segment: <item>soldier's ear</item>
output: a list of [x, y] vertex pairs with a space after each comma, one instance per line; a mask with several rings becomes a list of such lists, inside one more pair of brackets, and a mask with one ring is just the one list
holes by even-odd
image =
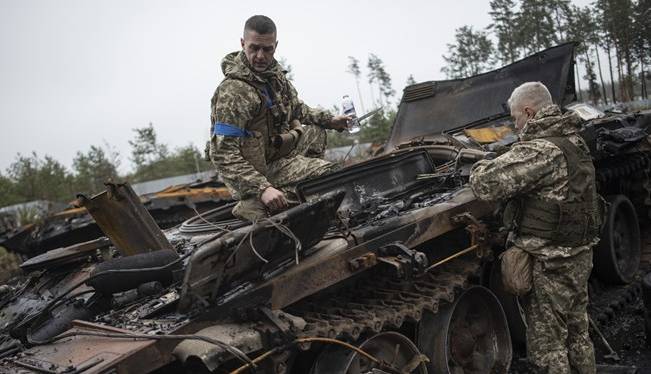
[[241, 38], [240, 40], [241, 42], [241, 46], [243, 50], [244, 48], [245, 43], [243, 38]]
[[533, 118], [535, 114], [535, 113], [533, 109], [529, 107], [525, 107], [524, 110], [524, 111], [528, 118]]

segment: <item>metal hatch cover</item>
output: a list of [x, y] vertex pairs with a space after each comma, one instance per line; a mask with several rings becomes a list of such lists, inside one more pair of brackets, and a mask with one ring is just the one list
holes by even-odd
[[462, 128], [475, 123], [506, 116], [510, 113], [506, 102], [514, 88], [527, 81], [540, 81], [548, 87], [555, 103], [565, 106], [576, 99], [573, 74], [575, 43], [566, 43], [540, 52], [495, 70], [463, 79], [423, 82], [405, 88], [385, 151], [390, 152], [399, 145], [412, 139]]

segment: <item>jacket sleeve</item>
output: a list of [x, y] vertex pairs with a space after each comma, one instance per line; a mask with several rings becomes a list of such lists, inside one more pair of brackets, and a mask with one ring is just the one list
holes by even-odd
[[329, 111], [325, 110], [312, 108], [299, 99], [296, 89], [292, 85], [291, 87], [292, 95], [293, 119], [297, 119], [304, 124], [316, 125], [325, 128], [329, 128], [329, 124], [332, 120], [333, 116]]
[[561, 168], [566, 162], [563, 153], [551, 143], [543, 140], [535, 140], [526, 142], [520, 142], [513, 146], [511, 150], [492, 160], [481, 160], [474, 165], [470, 176], [470, 186], [474, 193], [479, 199], [491, 201], [507, 200], [519, 195], [554, 185], [563, 175]]
[[211, 116], [211, 131], [212, 147], [211, 158], [221, 176], [235, 198], [241, 199], [258, 196], [262, 189], [271, 185], [263, 174], [254, 168], [252, 164], [242, 156], [242, 147], [247, 145], [245, 137], [222, 135], [217, 135], [213, 132], [217, 123], [224, 124], [247, 130], [246, 126], [257, 114], [261, 105], [259, 96], [252, 87], [243, 82], [235, 80], [225, 80], [218, 88], [212, 101]]

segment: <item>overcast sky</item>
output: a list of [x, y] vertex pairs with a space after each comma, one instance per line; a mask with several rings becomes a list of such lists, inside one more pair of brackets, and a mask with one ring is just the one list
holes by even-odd
[[[277, 23], [279, 44], [276, 57], [284, 57], [293, 67], [295, 85], [301, 98], [310, 105], [328, 107], [339, 103], [343, 94], [349, 94], [360, 105], [353, 77], [346, 72], [347, 56], [356, 56], [365, 68], [368, 53], [380, 56], [392, 78], [397, 101], [410, 73], [419, 81], [443, 79], [441, 55], [447, 51], [446, 43], [453, 42], [454, 29], [467, 24], [479, 29], [490, 24], [488, 0], [358, 1], [268, 1], [66, 0], [0, 0], [0, 172], [4, 172], [18, 154], [35, 151], [41, 156], [48, 154], [70, 167], [76, 151], [87, 151], [90, 146], [109, 144], [121, 153], [122, 173], [130, 169], [128, 140], [134, 136], [132, 129], [153, 123], [161, 141], [175, 147], [192, 143], [202, 149], [209, 132], [209, 101], [222, 76], [218, 63], [224, 55], [238, 49], [244, 21], [253, 14], [266, 14]], [[368, 84], [364, 83], [361, 88], [368, 109], [370, 99]], [[589, 0], [575, 0], [576, 4], [585, 5]]]

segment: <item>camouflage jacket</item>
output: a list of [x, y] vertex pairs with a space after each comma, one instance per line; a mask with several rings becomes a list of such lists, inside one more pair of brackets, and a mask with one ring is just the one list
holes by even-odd
[[[578, 133], [582, 120], [574, 113], [562, 114], [557, 105], [551, 105], [540, 110], [535, 117], [527, 122], [520, 135], [520, 142], [513, 145], [509, 151], [492, 160], [483, 160], [476, 163], [473, 167], [470, 179], [470, 185], [474, 193], [479, 199], [491, 201], [505, 201], [524, 196], [562, 202], [568, 196], [568, 173], [567, 162], [563, 153], [555, 144], [541, 138], [556, 136], [564, 136], [575, 145], [588, 152], [587, 146]], [[590, 248], [596, 241], [589, 245], [572, 248], [553, 246], [546, 240], [533, 236], [522, 236], [512, 235], [511, 241], [517, 246], [543, 258], [571, 257]]]
[[[334, 118], [329, 112], [310, 108], [299, 99], [296, 90], [286, 77], [281, 67], [275, 60], [265, 72], [255, 72], [250, 66], [243, 52], [229, 53], [222, 61], [221, 67], [225, 77], [216, 90], [211, 102], [211, 158], [232, 195], [238, 200], [258, 196], [263, 190], [271, 185], [266, 177], [267, 165], [273, 160], [284, 156], [277, 154], [269, 140], [275, 135], [286, 133], [290, 130], [290, 122], [295, 119], [303, 124], [324, 126]], [[216, 124], [225, 125], [229, 128], [242, 129], [242, 135], [215, 134]]]

